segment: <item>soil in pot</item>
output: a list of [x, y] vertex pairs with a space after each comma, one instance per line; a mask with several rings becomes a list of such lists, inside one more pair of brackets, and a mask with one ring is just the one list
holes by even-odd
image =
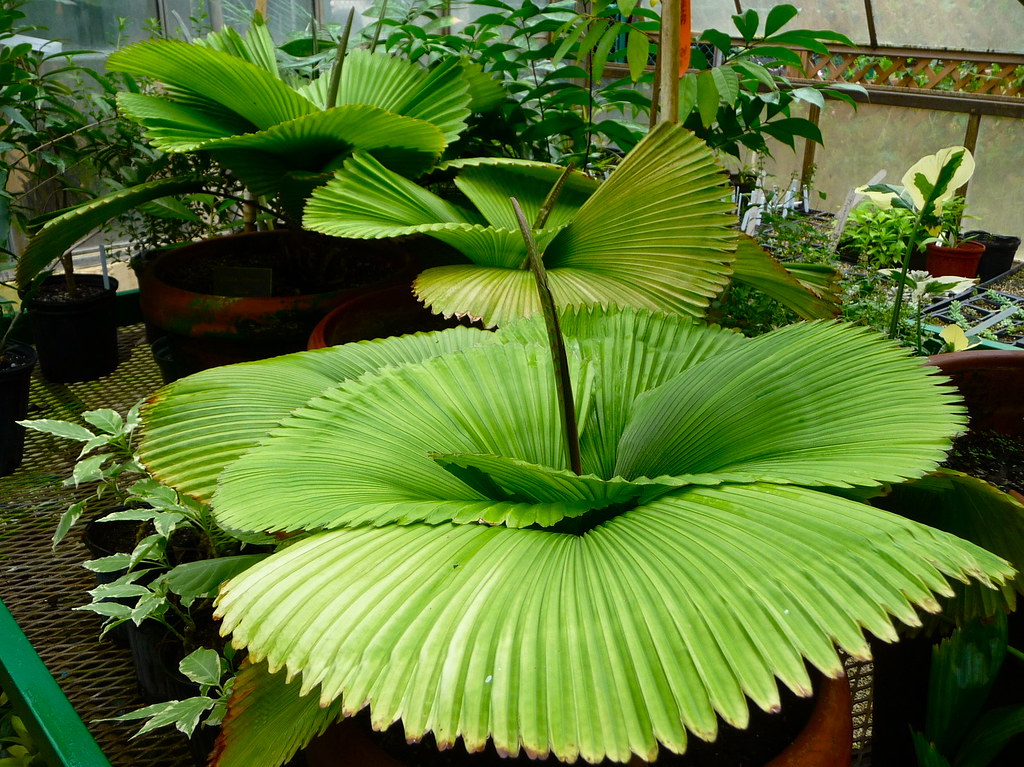
[[948, 467], [985, 480], [1008, 492], [1013, 491], [1024, 494], [1024, 437], [1007, 435], [991, 430], [971, 430], [956, 439], [944, 465]]
[[37, 360], [36, 352], [32, 347], [18, 343], [9, 343], [0, 355], [0, 477], [14, 472], [22, 462], [24, 450], [25, 428], [16, 422], [25, 419], [28, 412], [32, 372]]
[[23, 301], [28, 314], [42, 372], [47, 379], [54, 382], [71, 382], [92, 380], [110, 374], [118, 365], [116, 313], [117, 280], [111, 278], [105, 285], [102, 275], [75, 275], [76, 293], [68, 292], [66, 278], [61, 274], [49, 277]]

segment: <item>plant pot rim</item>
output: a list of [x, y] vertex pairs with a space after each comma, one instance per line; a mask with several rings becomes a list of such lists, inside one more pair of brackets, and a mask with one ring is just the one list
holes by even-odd
[[[62, 305], [74, 305], [78, 306], [95, 301], [105, 300], [112, 295], [116, 295], [119, 285], [119, 281], [115, 277], [91, 273], [82, 274], [76, 273], [75, 280], [83, 284], [101, 288], [100, 292], [73, 299], [63, 300], [52, 300], [44, 297], [27, 295], [28, 291], [23, 289], [19, 291], [19, 295], [22, 299], [25, 307], [30, 312], [35, 307]], [[65, 278], [63, 274], [50, 274], [39, 284], [58, 283], [63, 282]]]
[[986, 248], [985, 244], [974, 240], [965, 240], [954, 246], [946, 245], [941, 245], [937, 243], [927, 243], [927, 249], [931, 251], [954, 256], [973, 257], [982, 253]]
[[329, 340], [333, 336], [334, 329], [338, 322], [351, 312], [378, 306], [382, 303], [389, 304], [400, 302], [409, 297], [415, 299], [411, 283], [402, 282], [389, 285], [355, 295], [332, 309], [324, 316], [311, 332], [308, 344], [308, 350], [316, 350], [332, 345]]
[[15, 350], [26, 356], [26, 360], [11, 367], [0, 368], [0, 375], [15, 375], [33, 367], [38, 361], [38, 354], [34, 346], [24, 342], [13, 339], [9, 339], [4, 350], [0, 350], [0, 358], [5, 350]]
[[140, 284], [159, 284], [162, 291], [182, 297], [189, 296], [206, 296], [232, 303], [240, 302], [293, 303], [307, 301], [315, 301], [319, 298], [340, 293], [345, 294], [383, 286], [393, 280], [394, 276], [387, 276], [384, 280], [350, 288], [335, 288], [328, 290], [281, 296], [227, 296], [213, 292], [207, 293], [180, 287], [164, 279], [159, 270], [172, 263], [202, 258], [206, 252], [219, 249], [223, 243], [250, 240], [271, 240], [292, 238], [350, 243], [355, 247], [382, 250], [391, 250], [394, 254], [402, 256], [402, 275], [408, 270], [410, 282], [415, 273], [416, 258], [405, 247], [391, 245], [390, 240], [370, 240], [329, 237], [302, 230], [277, 229], [268, 231], [240, 232], [216, 236], [184, 243], [166, 249], [150, 251], [136, 270]]
[[969, 369], [986, 368], [1018, 368], [1024, 366], [1024, 350], [980, 349], [973, 349], [928, 356], [924, 364], [939, 367], [945, 372], [950, 373]]

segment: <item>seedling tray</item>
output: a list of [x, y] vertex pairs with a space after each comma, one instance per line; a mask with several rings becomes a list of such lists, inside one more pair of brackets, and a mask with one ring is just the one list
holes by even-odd
[[982, 287], [974, 287], [950, 299], [937, 303], [925, 311], [925, 315], [940, 325], [957, 324], [963, 327], [968, 337], [993, 340], [1010, 348], [1024, 348], [1024, 297]]

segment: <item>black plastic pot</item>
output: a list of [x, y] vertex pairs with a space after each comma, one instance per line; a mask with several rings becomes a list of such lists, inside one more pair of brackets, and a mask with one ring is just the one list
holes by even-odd
[[[85, 524], [82, 534], [82, 540], [93, 559], [111, 556], [118, 553], [130, 553], [134, 548], [139, 536], [139, 531], [144, 523], [136, 521], [122, 520], [104, 522], [94, 519]], [[123, 623], [107, 631], [106, 636], [116, 645], [123, 648], [129, 647], [128, 624]], [[118, 572], [110, 573], [94, 572], [97, 585], [107, 584], [116, 580], [124, 573]], [[103, 601], [119, 602], [128, 606], [134, 605], [134, 600], [109, 598]], [[108, 511], [119, 511], [127, 508], [122, 506]]]
[[54, 382], [71, 382], [91, 380], [110, 374], [117, 367], [118, 361], [116, 315], [115, 310], [117, 280], [109, 278], [109, 287], [104, 288], [102, 275], [76, 275], [75, 279], [84, 295], [72, 299], [58, 289], [65, 284], [65, 277], [61, 275], [47, 277], [39, 291], [25, 298], [24, 305], [27, 310], [42, 372], [45, 378]]
[[979, 267], [978, 275], [980, 282], [986, 282], [1012, 269], [1015, 254], [1021, 242], [1020, 237], [994, 234], [979, 230], [973, 230], [965, 233], [964, 238], [973, 240], [985, 245], [985, 251], [982, 256]]
[[173, 700], [182, 700], [199, 694], [199, 686], [180, 673], [178, 665], [183, 654], [180, 642], [163, 624], [153, 620], [145, 620], [138, 626], [130, 622], [123, 625], [128, 626], [128, 643], [136, 670], [137, 680], [141, 696], [148, 704]]
[[0, 355], [0, 477], [14, 472], [20, 465], [23, 457], [24, 448], [25, 428], [15, 422], [26, 418], [28, 409], [31, 374], [38, 358], [32, 346], [10, 341], [6, 351]]

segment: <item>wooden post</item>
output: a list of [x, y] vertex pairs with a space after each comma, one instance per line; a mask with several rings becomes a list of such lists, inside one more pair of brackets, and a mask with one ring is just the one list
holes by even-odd
[[[816, 148], [816, 143], [812, 140], [808, 138], [804, 140], [804, 149], [800, 180], [801, 188], [809, 185], [809, 182], [815, 160]], [[808, 119], [816, 125], [819, 125], [821, 109], [815, 104], [810, 104], [808, 112]]]
[[[977, 143], [980, 127], [981, 114], [975, 110], [970, 110], [964, 141], [964, 145], [972, 155], [976, 154]], [[966, 197], [968, 189], [969, 181], [967, 181], [955, 192], [959, 196]]]
[[658, 101], [658, 115], [659, 121], [679, 122], [679, 76], [681, 9], [682, 0], [663, 0], [658, 53], [658, 70], [660, 89]]

